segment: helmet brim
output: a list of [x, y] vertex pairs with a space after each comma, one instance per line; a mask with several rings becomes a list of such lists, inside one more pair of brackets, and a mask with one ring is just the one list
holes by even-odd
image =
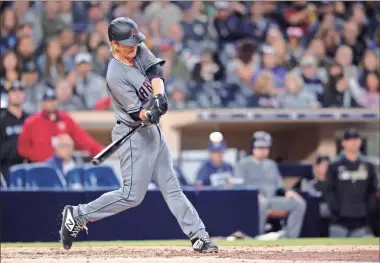
[[119, 43], [124, 46], [133, 46], [137, 45], [143, 41], [145, 40], [145, 36], [140, 32], [131, 38], [119, 41], [116, 41]]

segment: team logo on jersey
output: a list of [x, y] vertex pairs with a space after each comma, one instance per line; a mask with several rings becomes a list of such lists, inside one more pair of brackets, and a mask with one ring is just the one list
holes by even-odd
[[131, 38], [137, 35], [137, 30], [133, 28], [132, 30], [131, 28], [131, 35], [130, 36]]
[[153, 90], [151, 85], [149, 81], [145, 79], [142, 85], [139, 89], [138, 91], [140, 99], [145, 100], [149, 98], [152, 94]]

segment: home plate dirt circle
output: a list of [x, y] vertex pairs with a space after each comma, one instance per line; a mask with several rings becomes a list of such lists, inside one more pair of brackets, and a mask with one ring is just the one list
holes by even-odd
[[359, 246], [343, 246], [261, 246], [221, 247], [219, 253], [215, 254], [196, 254], [188, 247], [144, 247], [140, 246], [136, 247], [125, 246], [87, 247], [74, 247], [70, 251], [66, 251], [61, 248], [25, 247], [1, 247], [1, 263], [102, 263], [164, 263], [168, 262], [199, 263], [223, 263], [227, 262], [240, 263], [240, 262], [249, 263], [253, 262], [264, 263], [310, 262], [327, 263], [337, 262], [341, 263], [346, 262], [379, 262], [380, 251], [378, 246], [371, 245]]

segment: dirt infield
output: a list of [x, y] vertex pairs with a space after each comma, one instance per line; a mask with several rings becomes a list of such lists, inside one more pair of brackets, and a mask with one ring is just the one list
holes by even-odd
[[246, 263], [257, 262], [312, 262], [318, 261], [319, 263], [326, 262], [379, 262], [380, 252], [378, 246], [370, 245], [363, 246], [259, 246], [235, 247], [221, 247], [219, 253], [207, 255], [196, 254], [188, 247], [130, 247], [126, 246], [102, 247], [77, 247], [67, 252], [61, 248], [13, 247], [9, 247], [1, 248], [1, 263], [7, 263], [99, 263], [103, 262], [108, 263], [153, 263], [170, 262], [199, 263], [220, 263], [229, 262], [238, 263], [242, 262]]

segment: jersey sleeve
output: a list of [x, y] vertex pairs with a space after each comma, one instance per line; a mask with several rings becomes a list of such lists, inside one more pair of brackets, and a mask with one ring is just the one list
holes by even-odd
[[139, 45], [138, 56], [137, 54], [137, 59], [141, 65], [145, 72], [152, 66], [158, 64], [162, 66], [165, 62], [165, 60], [155, 57], [155, 56], [144, 43], [142, 43]]
[[116, 102], [117, 101], [120, 105], [122, 105], [124, 109], [128, 114], [132, 113], [137, 112], [141, 109], [142, 105], [140, 99], [139, 99], [135, 89], [130, 85], [127, 79], [123, 76], [120, 76], [116, 78], [107, 78], [107, 89], [109, 90], [110, 94]]

